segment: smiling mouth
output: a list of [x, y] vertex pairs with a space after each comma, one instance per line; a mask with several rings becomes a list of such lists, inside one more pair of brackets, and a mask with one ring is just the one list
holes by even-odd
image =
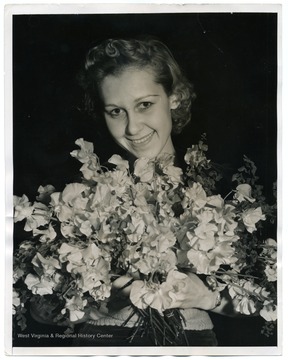
[[134, 144], [141, 144], [146, 142], [149, 141], [152, 136], [153, 136], [154, 132], [153, 130], [151, 133], [139, 139], [131, 140], [133, 143]]

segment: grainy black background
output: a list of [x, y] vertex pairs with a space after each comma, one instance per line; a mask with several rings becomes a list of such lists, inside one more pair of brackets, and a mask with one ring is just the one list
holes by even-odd
[[[80, 165], [68, 154], [76, 148], [75, 141], [79, 136], [94, 142], [96, 152], [103, 157], [114, 150], [113, 144], [99, 135], [98, 127], [80, 110], [82, 103], [82, 94], [76, 80], [76, 75], [83, 63], [87, 50], [99, 41], [109, 37], [130, 37], [147, 34], [155, 36], [167, 44], [187, 76], [194, 84], [197, 97], [192, 109], [192, 121], [183, 134], [175, 138], [175, 143], [187, 146], [198, 141], [201, 133], [206, 132], [209, 146], [209, 157], [215, 161], [229, 163], [236, 168], [241, 166], [244, 153], [256, 162], [259, 175], [269, 198], [273, 184], [277, 176], [277, 13], [174, 13], [168, 14], [19, 15], [13, 15], [13, 129], [14, 193], [18, 195], [26, 194], [33, 198], [40, 184], [52, 183], [60, 190], [78, 171]], [[267, 339], [260, 334], [261, 320], [257, 319], [238, 320], [214, 317], [219, 346], [262, 346], [275, 344], [276, 336]]]

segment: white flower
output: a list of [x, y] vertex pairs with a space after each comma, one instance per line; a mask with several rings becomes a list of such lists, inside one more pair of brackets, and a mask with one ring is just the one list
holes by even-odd
[[50, 257], [44, 258], [38, 251], [32, 260], [32, 264], [34, 265], [35, 271], [39, 274], [52, 275], [54, 274], [56, 270], [61, 268], [59, 261], [55, 258], [54, 257]]
[[255, 202], [255, 199], [251, 197], [252, 190], [251, 186], [248, 184], [241, 184], [236, 187], [236, 191], [234, 195], [234, 197], [237, 201], [241, 202], [244, 201], [248, 201], [252, 203]]
[[155, 166], [153, 162], [150, 159], [146, 158], [140, 158], [136, 160], [134, 166], [134, 174], [138, 177], [139, 177], [141, 182], [145, 183], [149, 182], [153, 179], [155, 170]]
[[75, 144], [79, 146], [80, 148], [80, 150], [75, 150], [71, 152], [71, 156], [77, 158], [80, 162], [85, 163], [89, 161], [93, 155], [95, 156], [93, 152], [94, 150], [94, 148], [93, 143], [85, 141], [83, 138], [80, 138], [75, 141]]
[[13, 198], [14, 202], [14, 221], [16, 222], [21, 221], [26, 218], [31, 216], [32, 212], [33, 212], [33, 208], [30, 203], [28, 197], [25, 195], [21, 196], [23, 197], [14, 196]]
[[128, 170], [129, 168], [129, 162], [126, 160], [125, 160], [120, 156], [116, 154], [114, 154], [108, 161], [108, 162], [113, 164], [117, 166], [117, 169], [122, 170]]
[[196, 209], [200, 209], [204, 207], [207, 202], [207, 196], [201, 184], [195, 182], [192, 186], [185, 189], [184, 198], [182, 202], [183, 209], [184, 208], [185, 208], [192, 205], [193, 203], [193, 210], [196, 206]]
[[242, 297], [237, 306], [236, 307], [236, 311], [237, 311], [242, 314], [249, 315], [250, 315], [256, 312], [256, 308], [255, 303], [249, 296], [245, 297]]
[[40, 202], [35, 202], [32, 206], [25, 194], [21, 198], [14, 195], [14, 222], [23, 221], [21, 220], [26, 219], [26, 222], [24, 228], [25, 231], [30, 231], [42, 226], [47, 225], [50, 220], [51, 213], [48, 207]]
[[[188, 148], [184, 158], [186, 163], [189, 164], [194, 167], [194, 166], [198, 166], [202, 163], [206, 163], [207, 161], [206, 157], [203, 151], [201, 149], [200, 151], [199, 145], [192, 145], [191, 148]], [[202, 144], [202, 149], [205, 151], [207, 151], [208, 147], [206, 145]]]
[[244, 211], [241, 216], [244, 224], [248, 232], [252, 233], [253, 232], [257, 229], [255, 225], [261, 220], [265, 220], [266, 218], [262, 211], [261, 207], [257, 207], [256, 209], [249, 209]]
[[263, 249], [261, 255], [262, 256], [264, 256], [269, 259], [269, 264], [274, 263], [277, 261], [277, 242], [273, 239], [269, 238], [267, 239], [266, 239], [263, 245]]
[[20, 306], [21, 302], [19, 294], [14, 288], [13, 290], [13, 301], [12, 305], [13, 303], [12, 313], [13, 315], [16, 314], [16, 310], [15, 308], [19, 306]]
[[41, 235], [40, 238], [40, 242], [47, 243], [48, 243], [52, 241], [56, 238], [57, 234], [53, 227], [51, 223], [50, 223], [47, 229], [34, 229], [33, 231], [33, 235]]
[[133, 304], [140, 309], [145, 309], [148, 307], [158, 310], [161, 315], [165, 309], [168, 309], [172, 301], [168, 294], [168, 289], [171, 290], [171, 285], [167, 290], [166, 282], [161, 284], [145, 281], [140, 280], [136, 280], [132, 283], [130, 295], [130, 299]]
[[28, 274], [25, 280], [25, 284], [27, 285], [28, 289], [32, 291], [33, 294], [42, 295], [53, 294], [53, 291], [55, 287], [59, 284], [61, 278], [61, 274], [56, 273], [52, 276], [44, 276], [46, 275], [39, 276], [41, 277], [32, 274]]
[[58, 251], [59, 255], [59, 261], [63, 263], [64, 263], [68, 262], [66, 268], [68, 272], [72, 272], [74, 268], [82, 265], [82, 255], [79, 248], [75, 246], [72, 246], [66, 243], [63, 243]]
[[267, 277], [267, 279], [269, 282], [273, 282], [277, 280], [277, 265], [276, 263], [271, 265], [269, 264], [267, 264], [264, 271]]
[[267, 300], [265, 300], [263, 304], [263, 308], [260, 311], [260, 315], [267, 321], [273, 321], [277, 320], [277, 306], [272, 303], [274, 302]]
[[61, 314], [65, 314], [68, 309], [69, 314], [69, 318], [71, 322], [75, 322], [82, 319], [83, 318], [85, 314], [84, 309], [87, 304], [87, 299], [83, 300], [81, 296], [79, 295], [75, 295], [70, 298], [66, 298], [66, 303], [64, 309], [62, 309]]
[[39, 195], [35, 198], [39, 201], [42, 202], [49, 198], [52, 193], [56, 191], [55, 190], [54, 186], [50, 185], [45, 185], [47, 186], [40, 186], [38, 189], [38, 193]]

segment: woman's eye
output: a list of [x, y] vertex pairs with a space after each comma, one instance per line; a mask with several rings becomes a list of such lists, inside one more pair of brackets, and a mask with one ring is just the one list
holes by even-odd
[[109, 111], [108, 112], [109, 115], [113, 117], [115, 117], [122, 116], [124, 112], [123, 109], [119, 108], [114, 108], [116, 109], [113, 109]]
[[152, 102], [144, 101], [146, 102], [143, 102], [139, 104], [139, 108], [142, 110], [145, 110], [151, 107], [152, 106]]

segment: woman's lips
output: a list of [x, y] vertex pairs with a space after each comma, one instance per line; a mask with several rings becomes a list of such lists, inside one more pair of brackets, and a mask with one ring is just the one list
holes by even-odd
[[148, 142], [150, 140], [154, 133], [154, 131], [152, 131], [152, 132], [145, 136], [141, 138], [137, 139], [132, 139], [130, 140], [134, 143], [132, 144], [142, 144]]

